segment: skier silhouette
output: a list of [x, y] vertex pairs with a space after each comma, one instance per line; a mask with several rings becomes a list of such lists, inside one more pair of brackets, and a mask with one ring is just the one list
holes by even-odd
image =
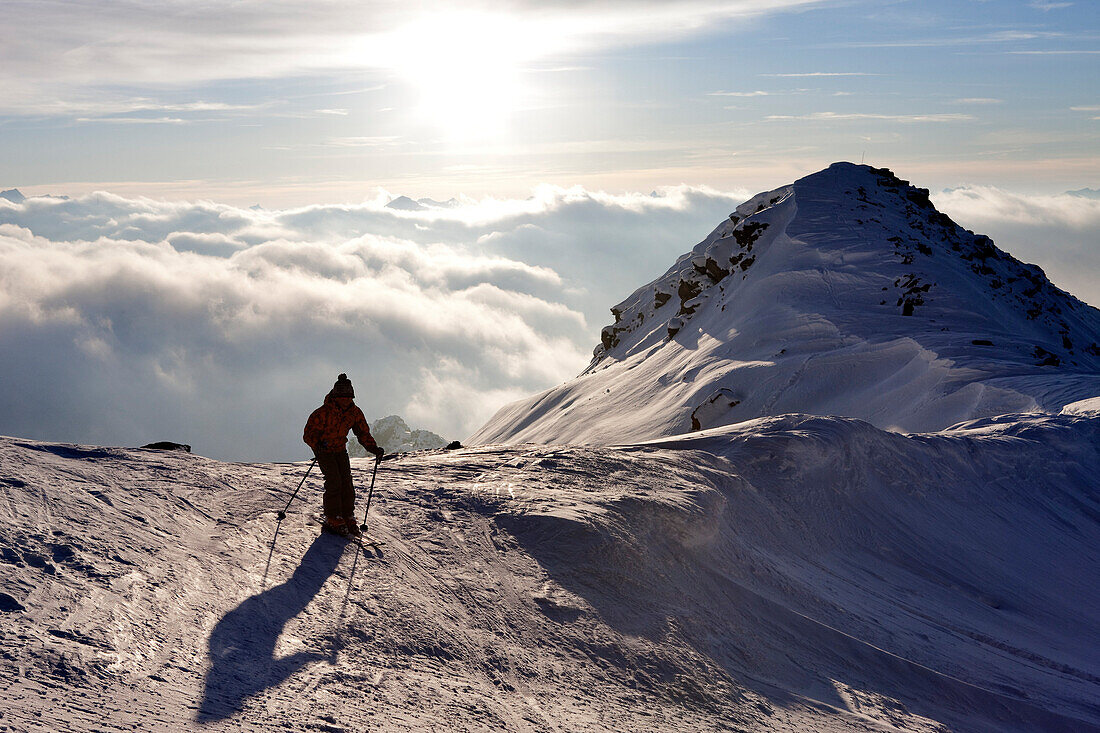
[[303, 434], [303, 440], [313, 451], [325, 479], [323, 501], [326, 530], [344, 536], [361, 534], [354, 518], [354, 491], [347, 445], [348, 430], [353, 431], [360, 444], [380, 461], [385, 451], [377, 445], [361, 410], [354, 403], [354, 389], [346, 374], [340, 374], [332, 389], [324, 399], [324, 404], [309, 416]]

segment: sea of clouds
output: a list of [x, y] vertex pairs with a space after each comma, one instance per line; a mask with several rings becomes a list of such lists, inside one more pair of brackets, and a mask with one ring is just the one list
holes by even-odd
[[191, 443], [197, 453], [257, 461], [308, 456], [300, 438], [302, 425], [341, 371], [349, 374], [366, 415], [400, 414], [414, 426], [462, 440], [503, 404], [572, 377], [587, 365], [610, 307], [700, 239], [745, 196], [682, 186], [648, 195], [620, 195], [545, 187], [526, 200], [468, 200], [416, 211], [387, 208], [388, 195], [366, 203], [281, 210], [245, 209], [209, 202], [173, 202], [96, 193], [77, 198], [31, 197], [20, 204], [0, 200], [0, 433], [48, 440], [131, 445], [162, 439]]
[[[190, 443], [202, 455], [245, 460], [297, 459], [307, 456], [300, 429], [340, 372], [348, 372], [367, 415], [400, 414], [415, 427], [463, 440], [504, 403], [560, 383], [585, 368], [612, 305], [666, 269], [751, 194], [681, 186], [647, 194], [612, 195], [580, 189], [540, 188], [529, 199], [464, 200], [412, 211], [386, 207], [388, 193], [361, 204], [317, 206], [284, 210], [244, 209], [206, 201], [178, 202], [95, 193], [77, 198], [33, 197], [19, 204], [0, 198], [0, 433], [21, 437], [129, 446], [162, 439]], [[1100, 201], [1077, 196], [1023, 197], [990, 188], [971, 187], [938, 194], [935, 203], [965, 226], [991, 235], [1004, 250], [1045, 267], [1056, 282], [1091, 303], [1100, 302], [1100, 262], [1095, 233], [1100, 227]]]
[[1092, 305], [1100, 308], [1100, 197], [1073, 194], [1047, 195], [1023, 194], [989, 186], [972, 185], [932, 194], [933, 203], [962, 226], [991, 237], [997, 245], [1018, 259], [1041, 266], [1054, 284]]

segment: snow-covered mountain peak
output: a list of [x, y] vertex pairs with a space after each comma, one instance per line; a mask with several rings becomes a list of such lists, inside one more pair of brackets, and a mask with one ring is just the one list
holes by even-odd
[[456, 208], [459, 204], [458, 200], [452, 197], [446, 201], [439, 201], [429, 198], [420, 198], [415, 200], [405, 195], [402, 195], [395, 198], [386, 204], [386, 208], [404, 211], [424, 211], [432, 209], [451, 209]]
[[425, 208], [423, 205], [407, 196], [401, 195], [386, 204], [386, 208], [405, 211], [421, 211]]
[[16, 204], [22, 204], [27, 198], [16, 188], [11, 189], [0, 191], [0, 199], [4, 199]]
[[[1082, 315], [1094, 325], [1096, 311], [1053, 286], [1038, 266], [1022, 264], [996, 247], [988, 237], [965, 230], [932, 206], [928, 192], [894, 176], [889, 170], [840, 162], [790, 185], [760, 194], [747, 201], [663, 275], [611, 309], [616, 322], [606, 327], [594, 354], [593, 367], [607, 358], [623, 358], [651, 340], [643, 337], [655, 332], [654, 317], [674, 336], [710, 301], [729, 299], [748, 280], [790, 279], [789, 272], [857, 272], [885, 283], [869, 293], [846, 292], [844, 298], [834, 297], [830, 311], [859, 317], [920, 315], [921, 326], [939, 316], [977, 315], [999, 320], [1005, 307], [1017, 310], [1040, 327], [1032, 330], [1031, 355], [1043, 363], [1078, 362], [1096, 367], [1100, 350], [1092, 340], [1076, 344], [1068, 336]], [[912, 322], [881, 329], [889, 335], [911, 329]], [[785, 235], [802, 246], [772, 248]], [[785, 296], [799, 298], [798, 283], [790, 283]], [[1002, 307], [986, 308], [988, 300]]]
[[840, 163], [748, 200], [662, 275], [612, 308], [615, 322], [604, 329], [590, 365], [575, 381], [503, 409], [472, 441], [628, 442], [787, 412], [848, 415], [883, 427], [914, 431], [942, 429], [959, 421], [1014, 411], [1057, 410], [1067, 403], [1100, 394], [1100, 312], [1052, 285], [1039, 267], [1018, 262], [985, 236], [964, 229], [932, 206], [928, 191], [911, 185], [888, 170], [849, 163]]
[[[412, 429], [403, 418], [397, 415], [391, 415], [386, 417], [371, 420], [369, 424], [373, 439], [388, 453], [400, 453], [412, 451], [432, 450], [442, 448], [449, 442], [433, 432], [422, 429]], [[349, 453], [354, 457], [367, 457], [367, 453], [356, 440], [350, 440], [348, 446]]]

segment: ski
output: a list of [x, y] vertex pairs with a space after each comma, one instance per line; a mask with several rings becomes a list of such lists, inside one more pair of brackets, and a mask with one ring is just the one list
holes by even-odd
[[365, 549], [369, 549], [381, 556], [383, 547], [385, 543], [368, 538], [363, 538], [356, 536], [349, 536], [344, 538], [349, 544], [352, 543], [359, 545], [360, 548]]
[[344, 540], [349, 544], [356, 544], [365, 549], [370, 549], [380, 554], [385, 543], [384, 541], [375, 540], [370, 538], [363, 538], [351, 535], [342, 535], [326, 530], [322, 530], [322, 534], [327, 534]]

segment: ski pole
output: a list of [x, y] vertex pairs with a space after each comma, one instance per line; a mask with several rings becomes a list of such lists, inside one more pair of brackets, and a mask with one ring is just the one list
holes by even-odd
[[367, 521], [375, 480], [377, 473], [378, 467], [382, 459], [381, 456], [376, 458], [369, 491], [366, 509], [364, 516], [364, 520], [360, 527], [363, 532], [367, 531], [368, 527]]
[[302, 486], [303, 486], [305, 481], [316, 462], [317, 458], [314, 458], [298, 486], [293, 493], [283, 510], [279, 511], [277, 515], [277, 521], [280, 522], [286, 518], [286, 511]]

